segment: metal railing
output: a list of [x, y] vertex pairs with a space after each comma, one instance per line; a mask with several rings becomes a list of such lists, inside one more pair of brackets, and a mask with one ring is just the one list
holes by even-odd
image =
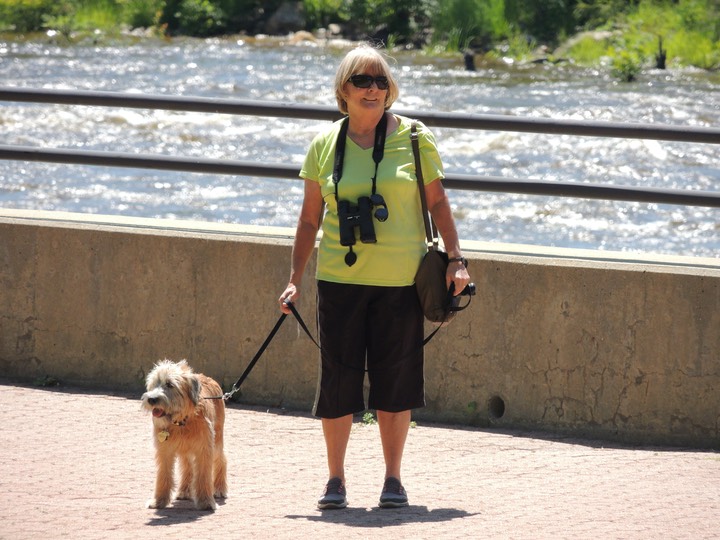
[[[111, 107], [156, 109], [191, 112], [295, 118], [332, 121], [342, 117], [335, 107], [259, 101], [79, 91], [46, 90], [0, 87], [0, 101], [9, 101]], [[408, 110], [396, 110], [398, 114], [418, 119], [430, 126], [469, 129], [599, 137], [633, 138], [693, 143], [720, 144], [720, 129], [640, 124], [524, 118], [506, 116], [451, 113], [430, 113]], [[298, 166], [279, 164], [264, 164], [246, 161], [190, 158], [110, 152], [98, 152], [67, 149], [50, 149], [22, 146], [0, 145], [0, 159], [120, 167], [281, 178], [298, 178]], [[594, 184], [590, 183], [548, 181], [447, 173], [442, 184], [451, 189], [643, 202], [695, 206], [720, 207], [720, 192]]]

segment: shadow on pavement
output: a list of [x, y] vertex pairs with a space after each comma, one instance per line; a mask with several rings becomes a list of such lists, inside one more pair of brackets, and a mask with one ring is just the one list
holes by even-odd
[[454, 520], [479, 515], [457, 509], [441, 508], [430, 510], [424, 506], [411, 506], [404, 508], [393, 509], [371, 508], [353, 508], [349, 507], [341, 510], [332, 510], [320, 511], [316, 514], [310, 515], [289, 515], [285, 517], [290, 519], [343, 524], [348, 526], [369, 527], [382, 527], [398, 525], [409, 523], [434, 523]]
[[[158, 509], [145, 525], [150, 526], [169, 526], [186, 523], [192, 523], [204, 518], [213, 516], [213, 512], [195, 509], [193, 502], [188, 500], [175, 500], [171, 505], [163, 509]], [[216, 499], [218, 507], [223, 506], [226, 501]]]

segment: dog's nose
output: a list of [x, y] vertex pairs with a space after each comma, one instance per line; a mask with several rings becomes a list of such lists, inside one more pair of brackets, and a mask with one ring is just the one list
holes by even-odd
[[156, 398], [149, 398], [148, 401], [149, 404], [152, 405], [156, 404], [158, 401], [158, 399]]

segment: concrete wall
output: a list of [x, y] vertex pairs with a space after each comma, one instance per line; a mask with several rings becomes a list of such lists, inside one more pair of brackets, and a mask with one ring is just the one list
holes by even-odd
[[[426, 347], [427, 407], [415, 413], [417, 419], [485, 426], [545, 430], [614, 440], [720, 448], [720, 260], [626, 256], [620, 254], [466, 242], [464, 247], [478, 291], [472, 305]], [[141, 393], [145, 376], [158, 358], [187, 358], [196, 370], [212, 376], [229, 388], [255, 354], [279, 316], [275, 302], [287, 280], [293, 230], [141, 219], [4, 210], [0, 212], [0, 377], [32, 382], [51, 377], [68, 384]], [[290, 317], [241, 389], [242, 402], [309, 411], [316, 385], [318, 351]], [[296, 307], [314, 328], [314, 266], [309, 265], [303, 296]]]

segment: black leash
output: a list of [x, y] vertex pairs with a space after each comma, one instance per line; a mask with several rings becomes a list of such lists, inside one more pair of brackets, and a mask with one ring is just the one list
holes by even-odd
[[[287, 314], [282, 313], [275, 325], [241, 376], [235, 383], [230, 391], [220, 396], [208, 396], [203, 399], [222, 399], [226, 401], [232, 397], [239, 390], [241, 385], [251, 372], [257, 362], [265, 351], [287, 317]], [[320, 346], [310, 332], [307, 326], [291, 301], [285, 301], [287, 305], [304, 331], [319, 349]]]
[[[239, 391], [241, 385], [248, 376], [277, 333], [288, 315], [282, 312], [275, 325], [261, 346], [240, 377], [234, 384], [231, 390], [219, 396], [207, 396], [203, 399], [222, 399], [226, 401]], [[303, 330], [316, 346], [319, 350], [321, 348], [292, 302], [286, 299], [285, 303]], [[439, 329], [446, 325], [442, 322], [423, 342], [423, 347], [436, 334]], [[451, 288], [450, 294], [453, 293]]]

